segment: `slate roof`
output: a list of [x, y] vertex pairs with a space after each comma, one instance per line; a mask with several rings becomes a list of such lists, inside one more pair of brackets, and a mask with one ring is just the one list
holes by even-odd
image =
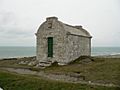
[[66, 24], [63, 23], [63, 26], [66, 31], [73, 35], [83, 36], [86, 37], [90, 37], [91, 38], [92, 37], [88, 31], [82, 28], [82, 26], [73, 26]]

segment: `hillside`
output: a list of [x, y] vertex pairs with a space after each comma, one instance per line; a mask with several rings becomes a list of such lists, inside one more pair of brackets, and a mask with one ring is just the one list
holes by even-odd
[[[8, 89], [11, 90], [20, 90], [17, 85], [21, 84], [23, 82], [25, 82], [22, 90], [63, 90], [104, 90], [119, 90], [120, 88], [118, 88], [116, 87], [120, 85], [120, 58], [111, 58], [93, 57], [88, 58], [82, 57], [84, 58], [79, 58], [73, 62], [68, 65], [62, 66], [58, 66], [57, 64], [53, 64], [53, 65], [44, 69], [37, 68], [32, 66], [23, 65], [17, 64], [21, 61], [23, 60], [29, 61], [33, 60], [33, 57], [29, 58], [30, 57], [26, 58], [6, 60], [1, 60], [0, 62], [0, 66], [2, 70], [0, 72], [0, 82], [2, 82], [0, 85], [0, 87], [15, 88], [17, 89]], [[42, 74], [41, 76], [36, 74], [37, 75], [31, 75], [27, 73], [27, 75], [19, 74], [15, 74], [13, 71], [12, 73], [2, 69], [3, 67], [8, 68], [13, 68], [17, 70], [16, 68], [22, 69], [26, 69], [34, 72], [44, 72], [44, 75]], [[44, 77], [42, 77], [42, 75], [45, 76], [46, 74], [48, 78]], [[38, 87], [42, 89], [33, 89], [36, 87], [36, 88]], [[89, 82], [87, 83], [81, 83], [81, 81], [84, 82]], [[106, 87], [102, 85], [104, 85], [109, 85]], [[66, 77], [70, 78], [69, 80], [67, 79], [66, 78]], [[34, 78], [35, 79], [30, 79], [30, 78]], [[44, 86], [47, 84], [47, 87]], [[25, 79], [20, 79], [23, 78]], [[13, 87], [12, 85], [13, 82]], [[96, 85], [99, 84], [101, 85]], [[52, 89], [47, 89], [50, 88]], [[16, 78], [17, 76], [17, 80]], [[37, 85], [36, 83], [37, 81]], [[93, 86], [92, 84], [93, 82]], [[7, 88], [6, 90], [8, 90]], [[7, 85], [9, 86], [6, 86]], [[34, 86], [31, 86], [32, 85]], [[22, 86], [21, 87], [22, 89]]]

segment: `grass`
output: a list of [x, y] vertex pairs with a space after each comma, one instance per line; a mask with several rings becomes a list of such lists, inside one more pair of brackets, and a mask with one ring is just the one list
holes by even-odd
[[[80, 75], [85, 76], [85, 80], [99, 83], [112, 83], [116, 85], [120, 85], [120, 58], [110, 58], [94, 57], [88, 58], [89, 62], [84, 61], [85, 57], [81, 57], [83, 58], [79, 58], [73, 62], [68, 65], [63, 66], [59, 66], [55, 63], [51, 66], [44, 69], [42, 70], [45, 71], [47, 73], [55, 73], [62, 74], [77, 73], [82, 74]], [[40, 77], [39, 78], [37, 77], [25, 75], [26, 76], [16, 74], [8, 73], [10, 72], [0, 71], [0, 87], [3, 87], [4, 89], [5, 90], [120, 90], [120, 88], [112, 88], [104, 87], [92, 86], [77, 84], [61, 82], [49, 80], [44, 79]], [[30, 70], [37, 71], [42, 71], [38, 68], [35, 68], [22, 65], [20, 65], [16, 64], [20, 61], [17, 60], [1, 60], [0, 62], [0, 66], [20, 68], [29, 68]]]
[[15, 58], [1, 59], [0, 62], [0, 67], [7, 67], [20, 68], [30, 68], [32, 66], [28, 66], [27, 64], [18, 64], [22, 61], [29, 61], [27, 62], [32, 61], [33, 58], [36, 58], [34, 57], [24, 57], [22, 58]]
[[[120, 59], [118, 58], [92, 58], [93, 61], [86, 63], [77, 61], [76, 60], [76, 64], [74, 61], [74, 64], [72, 64], [64, 66], [58, 66], [50, 67], [45, 69], [45, 72], [50, 73], [79, 73], [83, 76], [85, 76], [85, 80], [88, 81], [90, 81], [100, 83], [112, 83], [118, 85], [120, 85]], [[79, 62], [79, 64], [77, 63]]]
[[46, 79], [40, 78], [42, 77], [38, 77], [27, 75], [21, 75], [13, 73], [8, 72], [6, 71], [0, 70], [0, 87], [1, 87], [5, 90], [119, 90], [119, 88], [112, 87], [108, 87], [94, 86], [87, 85], [81, 84], [69, 83], [54, 81]]

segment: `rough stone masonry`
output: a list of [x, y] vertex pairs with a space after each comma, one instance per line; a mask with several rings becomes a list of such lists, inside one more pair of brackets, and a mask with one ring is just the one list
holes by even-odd
[[72, 26], [64, 23], [60, 21], [59, 21], [57, 17], [50, 17], [46, 18], [46, 21], [41, 24], [36, 34], [37, 42], [37, 52], [36, 50], [37, 56], [37, 62], [41, 63], [40, 64], [40, 65], [44, 63], [44, 65], [49, 63], [53, 63], [53, 62], [57, 61], [59, 65], [64, 65], [77, 58], [81, 56], [90, 56], [91, 54], [91, 40], [92, 36], [89, 34], [90, 33], [81, 27], [83, 26]]

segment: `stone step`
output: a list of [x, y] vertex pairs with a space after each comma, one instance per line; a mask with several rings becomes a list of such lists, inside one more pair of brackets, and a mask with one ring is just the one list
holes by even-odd
[[39, 62], [38, 66], [42, 67], [46, 67], [51, 65], [52, 62]]
[[44, 64], [51, 63], [52, 63], [52, 61], [43, 61], [39, 63], [46, 63]]

